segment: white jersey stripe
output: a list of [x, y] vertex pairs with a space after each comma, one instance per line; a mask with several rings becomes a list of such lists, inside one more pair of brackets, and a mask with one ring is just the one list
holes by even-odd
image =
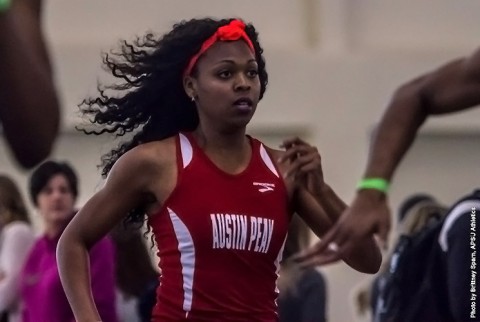
[[186, 136], [180, 133], [179, 135], [180, 139], [180, 145], [183, 163], [183, 168], [187, 167], [191, 161], [193, 156], [193, 150], [192, 146], [190, 142]]
[[[277, 275], [275, 292], [277, 295], [277, 297], [280, 292], [278, 286], [278, 280], [281, 266], [280, 265], [281, 262], [283, 257], [283, 253], [286, 242], [288, 235], [289, 234], [287, 234], [280, 249], [276, 259], [274, 263], [276, 268], [276, 275]], [[277, 304], [277, 301], [274, 302]]]
[[467, 200], [460, 203], [456, 206], [454, 208], [451, 212], [447, 217], [443, 225], [439, 236], [438, 241], [443, 251], [446, 252], [448, 251], [448, 242], [447, 237], [449, 231], [457, 219], [462, 215], [467, 213], [470, 214], [473, 208], [480, 208], [480, 203], [476, 200]]
[[260, 155], [262, 159], [265, 164], [276, 177], [279, 177], [278, 173], [274, 165], [263, 144], [261, 144], [260, 147]]
[[193, 287], [193, 280], [195, 268], [195, 250], [192, 237], [186, 226], [178, 216], [169, 208], [167, 207], [178, 243], [178, 249], [180, 253], [180, 261], [182, 268], [183, 287], [184, 293], [183, 309], [186, 313], [190, 312], [192, 307]]

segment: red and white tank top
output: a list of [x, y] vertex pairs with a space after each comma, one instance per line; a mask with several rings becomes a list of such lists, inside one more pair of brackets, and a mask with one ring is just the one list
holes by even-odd
[[235, 175], [228, 174], [217, 167], [197, 145], [191, 134], [180, 134], [176, 137], [178, 174], [177, 185], [159, 212], [149, 219], [159, 250], [161, 277], [157, 295], [157, 303], [153, 312], [153, 321], [278, 321], [276, 301], [277, 295], [276, 280], [290, 217], [287, 192], [282, 178], [262, 143], [250, 137], [252, 155], [248, 166], [242, 173]]

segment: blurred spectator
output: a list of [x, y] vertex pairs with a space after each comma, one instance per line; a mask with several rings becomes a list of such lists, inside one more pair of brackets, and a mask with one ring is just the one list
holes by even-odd
[[325, 280], [321, 273], [314, 267], [303, 268], [296, 262], [290, 258], [305, 249], [309, 246], [311, 232], [306, 224], [296, 215], [294, 215], [289, 226], [288, 235], [285, 245], [278, 283], [278, 287], [280, 292], [278, 301], [280, 322], [326, 322], [326, 299], [327, 293]]
[[[77, 185], [77, 177], [73, 169], [66, 163], [51, 161], [46, 161], [33, 172], [30, 178], [30, 197], [42, 219], [45, 227], [43, 236], [36, 241], [27, 259], [21, 278], [21, 295], [24, 302], [23, 315], [23, 322], [67, 322], [75, 320], [61, 283], [57, 268], [56, 255], [57, 243], [64, 229], [75, 214], [74, 205], [78, 194]], [[110, 238], [104, 238], [89, 250], [90, 258], [91, 282], [95, 301], [104, 322], [118, 322], [115, 307], [115, 259], [114, 246]]]
[[5, 175], [0, 175], [0, 226], [1, 230], [0, 237], [0, 311], [3, 315], [3, 321], [13, 322], [17, 322], [21, 321], [21, 312], [18, 286], [20, 274], [26, 258], [33, 244], [35, 238], [33, 233], [25, 204], [20, 192], [14, 181]]
[[[415, 275], [421, 280], [425, 280], [424, 276], [429, 275], [430, 259], [435, 260], [436, 256], [429, 256], [436, 253], [437, 241], [442, 223], [447, 212], [447, 208], [430, 195], [423, 193], [415, 193], [406, 198], [399, 207], [397, 214], [397, 240], [390, 254], [384, 262], [380, 271], [369, 286], [365, 286], [358, 290], [355, 298], [357, 311], [361, 315], [366, 315], [369, 311], [374, 318], [378, 310], [382, 311], [380, 315], [386, 316], [391, 315], [395, 316], [394, 309], [401, 306], [405, 303], [411, 308], [411, 301], [404, 301], [404, 294], [409, 292], [408, 296], [418, 301], [421, 284], [417, 280], [413, 281], [411, 276]], [[389, 299], [395, 299], [395, 303], [390, 303]], [[417, 271], [412, 275], [409, 271]], [[376, 317], [375, 322], [380, 318]]]

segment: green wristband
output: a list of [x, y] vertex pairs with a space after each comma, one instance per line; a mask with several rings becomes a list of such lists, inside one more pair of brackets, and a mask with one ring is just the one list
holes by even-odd
[[0, 13], [6, 12], [10, 7], [11, 5], [11, 0], [0, 0]]
[[370, 189], [377, 190], [383, 192], [383, 193], [387, 193], [389, 188], [389, 183], [386, 179], [373, 177], [371, 178], [364, 178], [358, 182], [357, 186], [357, 190]]

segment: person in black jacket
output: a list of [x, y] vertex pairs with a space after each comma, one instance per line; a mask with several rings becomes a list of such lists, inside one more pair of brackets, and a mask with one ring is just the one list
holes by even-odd
[[278, 285], [280, 292], [278, 301], [280, 322], [323, 322], [327, 321], [327, 314], [326, 310], [327, 298], [327, 288], [325, 279], [319, 270], [314, 267], [304, 268], [296, 262], [292, 260], [292, 256], [297, 254], [306, 248], [309, 244], [311, 232], [303, 221], [295, 214], [291, 221], [283, 254]]

